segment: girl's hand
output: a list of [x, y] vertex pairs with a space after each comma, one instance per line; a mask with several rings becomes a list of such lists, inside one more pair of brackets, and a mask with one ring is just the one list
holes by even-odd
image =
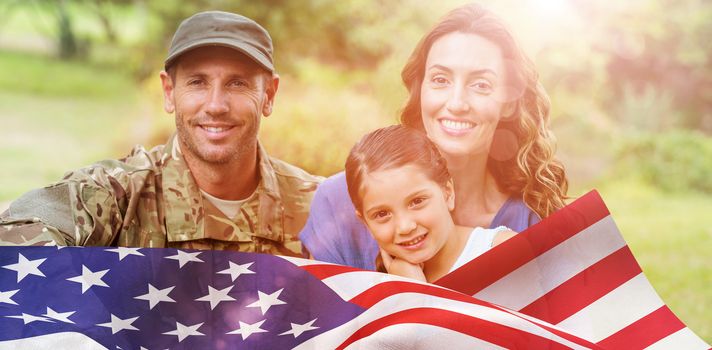
[[405, 260], [395, 257], [393, 257], [382, 249], [380, 249], [380, 253], [383, 260], [384, 266], [389, 274], [392, 274], [400, 276], [414, 279], [426, 282], [426, 279], [424, 275], [423, 270], [422, 264], [413, 264]]

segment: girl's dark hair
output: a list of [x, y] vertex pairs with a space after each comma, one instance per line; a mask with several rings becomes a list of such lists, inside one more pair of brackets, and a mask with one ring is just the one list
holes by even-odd
[[474, 34], [486, 39], [500, 47], [507, 70], [507, 100], [513, 112], [500, 120], [493, 140], [487, 167], [495, 179], [500, 190], [512, 196], [518, 196], [542, 218], [564, 206], [568, 185], [563, 166], [554, 156], [555, 140], [548, 127], [550, 103], [548, 96], [540, 83], [534, 66], [518, 45], [502, 20], [480, 5], [470, 4], [455, 9], [444, 16], [419, 42], [402, 71], [401, 77], [410, 95], [401, 113], [401, 123], [423, 131], [420, 94], [428, 54], [434, 42], [446, 35], [455, 32]]
[[417, 130], [401, 125], [394, 125], [375, 130], [365, 135], [351, 150], [346, 160], [345, 169], [346, 179], [349, 195], [357, 211], [362, 211], [362, 199], [360, 195], [364, 178], [369, 173], [376, 171], [392, 169], [407, 165], [415, 165], [430, 179], [444, 187], [450, 179], [446, 161], [433, 143], [429, 140], [425, 134]]

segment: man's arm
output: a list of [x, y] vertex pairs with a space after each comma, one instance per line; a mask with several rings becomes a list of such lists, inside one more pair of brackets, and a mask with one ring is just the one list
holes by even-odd
[[110, 245], [121, 226], [121, 217], [119, 208], [120, 196], [125, 194], [121, 185], [100, 166], [95, 166], [70, 173], [61, 181], [47, 187], [30, 191], [13, 202], [7, 210], [0, 215], [0, 245]]
[[66, 186], [56, 186], [33, 190], [25, 194], [13, 202], [7, 210], [0, 215], [0, 245], [74, 245], [69, 234], [72, 230], [73, 225]]

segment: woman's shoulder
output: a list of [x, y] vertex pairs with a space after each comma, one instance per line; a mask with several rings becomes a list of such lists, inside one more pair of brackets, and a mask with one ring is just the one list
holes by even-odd
[[300, 238], [303, 244], [315, 259], [323, 261], [373, 270], [375, 258], [378, 253], [378, 246], [366, 228], [355, 215], [355, 210], [349, 197], [344, 173], [340, 172], [328, 178], [319, 185], [312, 202], [308, 221], [300, 234]]
[[346, 210], [353, 214], [353, 207], [348, 192], [344, 173], [343, 171], [329, 177], [318, 186], [312, 202], [312, 210], [320, 208], [322, 206], [326, 205], [337, 211]]
[[510, 196], [505, 202], [495, 216], [490, 226], [491, 227], [505, 226], [516, 232], [520, 232], [537, 223], [542, 219], [532, 210], [528, 207], [522, 199], [515, 196]]
[[311, 204], [310, 215], [310, 223], [322, 225], [326, 224], [339, 226], [342, 230], [351, 230], [355, 226], [359, 227], [360, 222], [355, 214], [355, 210], [348, 193], [344, 172], [340, 172], [331, 176], [321, 183], [317, 189]]
[[342, 171], [325, 179], [318, 187], [317, 191], [327, 196], [340, 195], [344, 194], [348, 195], [345, 173]]

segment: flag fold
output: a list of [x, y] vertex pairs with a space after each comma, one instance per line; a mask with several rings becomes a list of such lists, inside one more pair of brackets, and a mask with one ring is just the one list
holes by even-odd
[[167, 248], [55, 247], [0, 247], [0, 348], [17, 349], [306, 349], [566, 349], [710, 349], [708, 345], [685, 326], [655, 293], [617, 229], [598, 193], [592, 192], [431, 285], [391, 275], [303, 259], [240, 252], [179, 250]]

